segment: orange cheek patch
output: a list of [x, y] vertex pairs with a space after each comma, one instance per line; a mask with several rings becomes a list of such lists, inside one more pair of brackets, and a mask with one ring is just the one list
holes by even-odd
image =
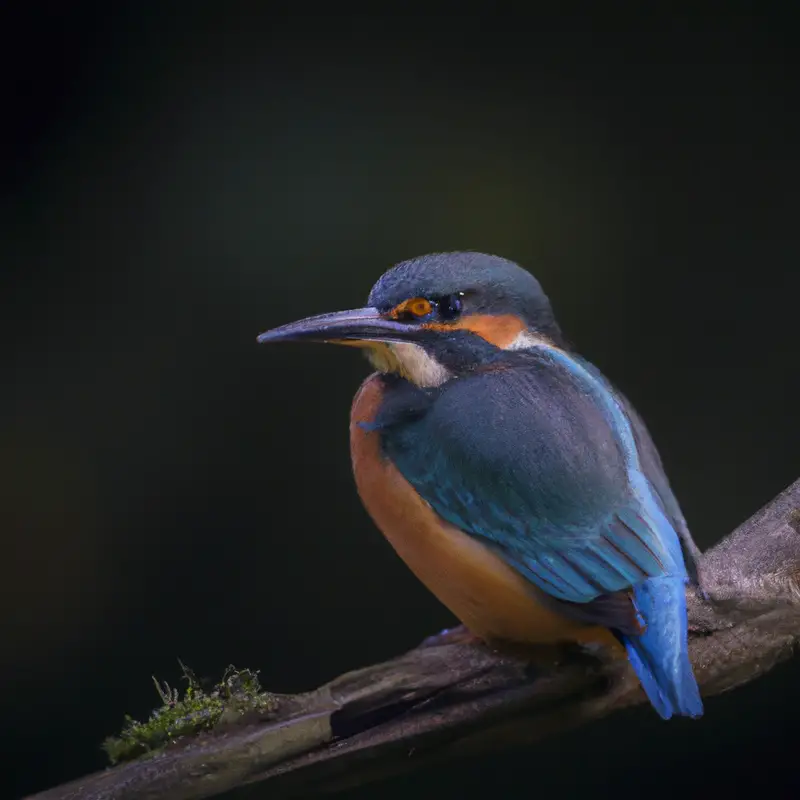
[[470, 330], [497, 347], [505, 349], [511, 344], [522, 331], [526, 330], [527, 326], [519, 317], [512, 315], [491, 315], [475, 314], [464, 317], [453, 325], [446, 327]]

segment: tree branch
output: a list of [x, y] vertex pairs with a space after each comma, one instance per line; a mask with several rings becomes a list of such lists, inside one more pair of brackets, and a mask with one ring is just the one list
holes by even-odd
[[[410, 770], [439, 761], [525, 744], [646, 700], [627, 662], [601, 650], [568, 649], [558, 658], [527, 660], [499, 654], [467, 641], [458, 629], [429, 638], [419, 647], [395, 659], [345, 674], [306, 695], [275, 695], [273, 708], [258, 719], [221, 720], [211, 733], [175, 743], [163, 751], [36, 795], [37, 800], [97, 799], [140, 800], [190, 800], [218, 795], [244, 786], [262, 790], [268, 781], [270, 797], [324, 792]], [[791, 654], [800, 637], [800, 479], [700, 559], [700, 577], [706, 597], [688, 589], [691, 656], [701, 691], [706, 696], [723, 692], [761, 676]]]

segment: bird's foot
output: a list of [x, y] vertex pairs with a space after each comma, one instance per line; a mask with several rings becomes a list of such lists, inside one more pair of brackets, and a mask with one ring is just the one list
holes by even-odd
[[420, 647], [432, 647], [453, 644], [477, 645], [482, 643], [482, 639], [468, 630], [465, 626], [461, 625], [448, 629], [444, 629], [438, 633], [428, 637], [421, 643]]
[[500, 640], [491, 640], [487, 643], [496, 653], [524, 661], [545, 672], [557, 669], [566, 664], [585, 664], [587, 668], [596, 667], [600, 663], [618, 658], [625, 653], [616, 641], [610, 642], [604, 640], [588, 639], [576, 641], [565, 640], [552, 642], [523, 643]]
[[527, 662], [533, 666], [546, 671], [551, 670], [559, 666], [576, 646], [569, 643], [555, 642], [528, 643], [494, 639], [487, 642], [488, 646], [495, 652], [500, 655]]

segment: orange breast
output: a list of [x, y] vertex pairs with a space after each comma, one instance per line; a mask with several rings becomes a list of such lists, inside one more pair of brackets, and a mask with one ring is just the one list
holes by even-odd
[[351, 453], [358, 492], [369, 514], [395, 550], [415, 574], [442, 603], [450, 609], [473, 634], [485, 639], [524, 643], [540, 643], [564, 640], [608, 640], [609, 634], [604, 629], [586, 627], [555, 613], [540, 603], [537, 589], [477, 540], [441, 519], [404, 478], [394, 465], [380, 453], [379, 433], [363, 431], [356, 423], [372, 421], [381, 401], [382, 384], [378, 375], [373, 373], [362, 385], [353, 402], [350, 424]]

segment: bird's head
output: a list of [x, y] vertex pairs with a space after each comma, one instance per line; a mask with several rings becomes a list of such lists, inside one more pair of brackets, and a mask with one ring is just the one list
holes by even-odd
[[387, 271], [371, 289], [366, 307], [309, 317], [262, 333], [258, 338], [259, 343], [286, 341], [319, 341], [366, 348], [371, 362], [381, 372], [396, 373], [420, 386], [438, 386], [451, 376], [482, 362], [498, 349], [523, 349], [543, 339], [560, 344], [561, 336], [548, 299], [537, 280], [528, 272], [512, 262], [496, 256], [471, 252], [455, 252], [421, 256], [398, 264]]

